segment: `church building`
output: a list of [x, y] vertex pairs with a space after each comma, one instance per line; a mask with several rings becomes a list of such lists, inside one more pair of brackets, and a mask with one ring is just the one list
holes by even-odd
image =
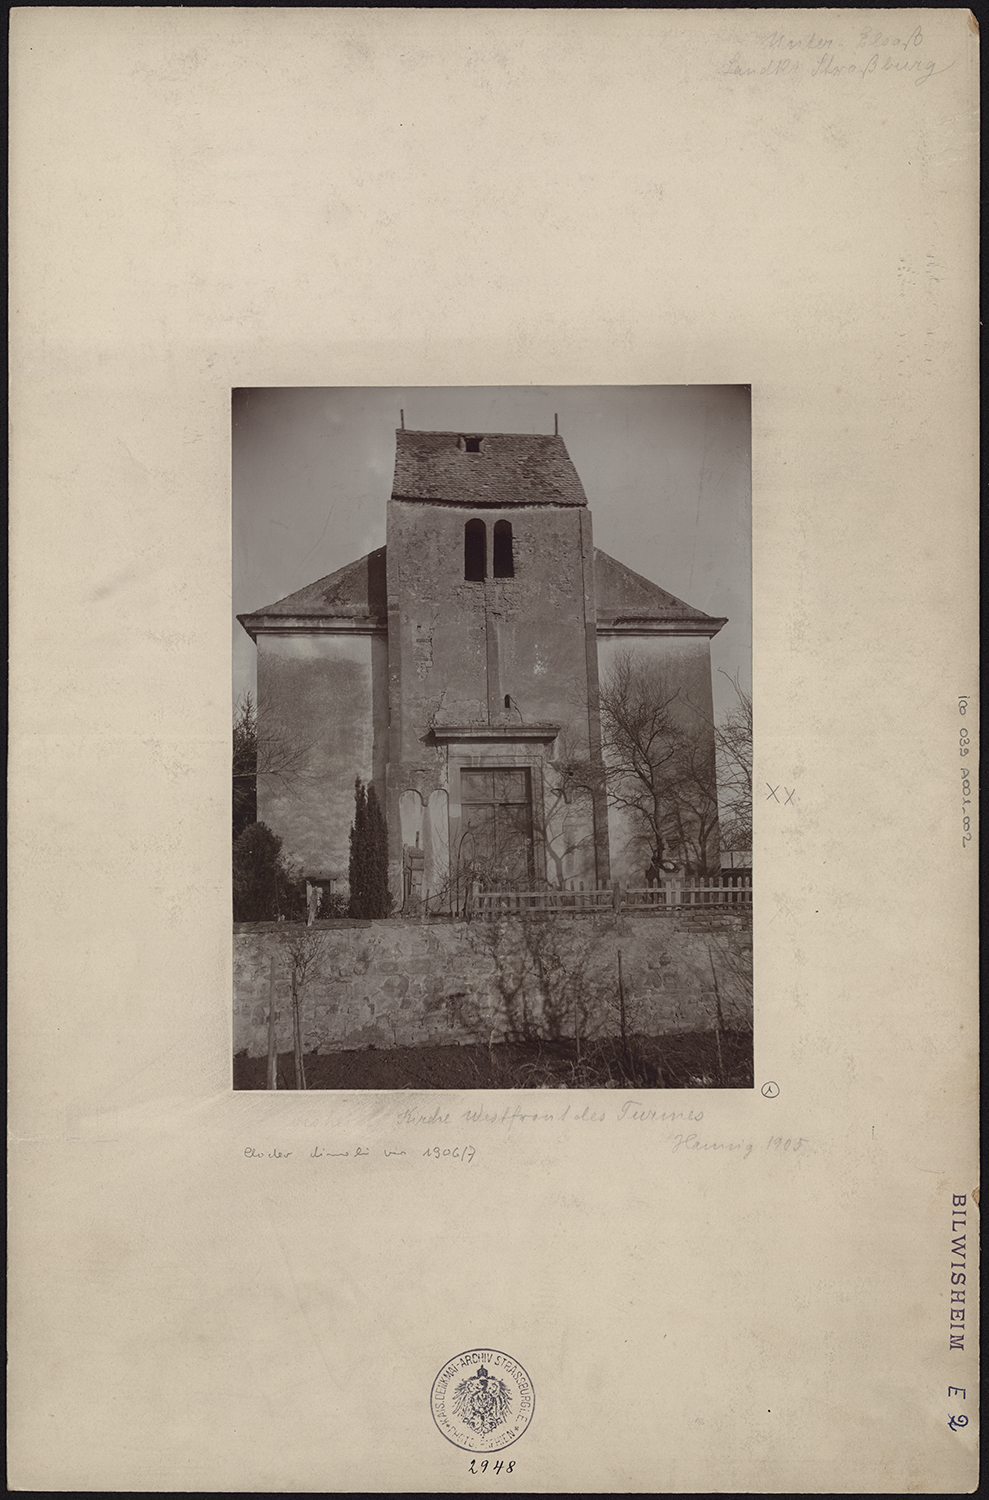
[[[609, 723], [602, 730], [601, 690], [622, 662], [636, 661], [674, 684], [682, 723], [713, 783], [714, 740], [709, 640], [727, 623], [693, 608], [594, 546], [587, 497], [561, 436], [398, 430], [385, 546], [263, 609], [237, 617], [257, 645], [258, 818], [274, 831], [314, 885], [346, 893], [355, 778], [374, 784], [388, 825], [390, 883], [396, 911], [459, 912], [473, 882], [495, 889], [644, 884], [651, 853], [634, 816], [608, 793]], [[667, 851], [686, 874], [718, 868], [716, 805], [714, 817], [693, 839], [688, 818], [679, 847]]]

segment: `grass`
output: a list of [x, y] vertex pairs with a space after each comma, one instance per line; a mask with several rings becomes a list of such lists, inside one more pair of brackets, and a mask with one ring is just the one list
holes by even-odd
[[[664, 1037], [631, 1036], [625, 1049], [618, 1038], [582, 1043], [578, 1052], [573, 1040], [510, 1042], [489, 1047], [484, 1045], [403, 1047], [307, 1054], [304, 1063], [309, 1090], [454, 1090], [532, 1088], [751, 1088], [753, 1084], [752, 1033], [748, 1029], [722, 1032], [720, 1048], [714, 1030], [674, 1032]], [[233, 1060], [235, 1090], [265, 1089], [267, 1060], [239, 1054]], [[292, 1052], [279, 1054], [278, 1088], [294, 1089]]]

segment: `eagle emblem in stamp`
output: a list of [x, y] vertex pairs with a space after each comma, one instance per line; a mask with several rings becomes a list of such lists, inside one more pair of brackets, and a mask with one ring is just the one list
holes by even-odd
[[441, 1369], [433, 1384], [430, 1401], [433, 1418], [441, 1433], [456, 1447], [473, 1452], [496, 1452], [508, 1447], [520, 1438], [531, 1421], [534, 1409], [534, 1391], [528, 1374], [518, 1362], [501, 1351], [479, 1348], [458, 1355]]

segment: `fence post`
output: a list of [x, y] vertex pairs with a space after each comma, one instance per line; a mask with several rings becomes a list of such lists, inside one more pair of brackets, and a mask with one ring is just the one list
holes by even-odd
[[622, 888], [620, 880], [613, 883], [613, 906], [616, 911], [620, 909], [622, 902]]
[[273, 953], [270, 959], [269, 982], [268, 1041], [267, 1072], [267, 1089], [272, 1090], [277, 1090], [277, 1055], [275, 1005], [275, 957]]

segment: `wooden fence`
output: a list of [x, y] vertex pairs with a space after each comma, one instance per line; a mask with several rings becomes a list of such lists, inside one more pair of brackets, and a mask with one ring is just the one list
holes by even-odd
[[733, 877], [726, 878], [694, 879], [674, 879], [649, 887], [602, 886], [585, 888], [583, 883], [571, 882], [569, 887], [526, 891], [515, 890], [491, 891], [475, 889], [469, 895], [465, 914], [470, 917], [489, 918], [521, 912], [567, 914], [619, 911], [639, 915], [671, 913], [688, 909], [732, 906], [752, 909], [752, 877]]

